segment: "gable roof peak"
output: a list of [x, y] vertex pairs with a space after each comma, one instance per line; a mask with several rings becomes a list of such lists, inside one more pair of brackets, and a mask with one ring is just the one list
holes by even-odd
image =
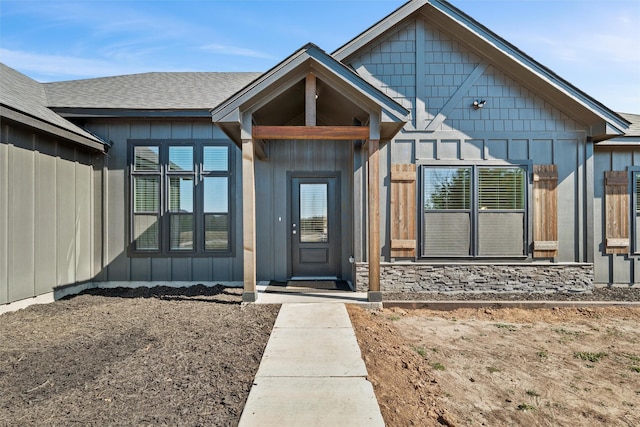
[[346, 64], [406, 22], [419, 17], [426, 20], [431, 24], [457, 37], [465, 44], [476, 51], [493, 65], [503, 69], [510, 69], [517, 80], [529, 87], [563, 111], [572, 113], [576, 119], [590, 126], [598, 126], [605, 122], [611, 125], [617, 134], [621, 134], [629, 127], [629, 122], [621, 116], [532, 58], [512, 44], [445, 0], [411, 0], [406, 3], [335, 51], [331, 56]]

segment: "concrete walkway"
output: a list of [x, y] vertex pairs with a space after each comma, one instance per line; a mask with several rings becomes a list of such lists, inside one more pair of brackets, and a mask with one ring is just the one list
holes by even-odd
[[364, 426], [368, 427], [385, 426], [371, 383], [366, 379], [367, 373], [345, 305], [341, 303], [283, 303], [277, 318], [239, 423], [239, 427], [264, 426], [288, 427], [293, 426]]
[[266, 292], [268, 286], [268, 282], [259, 282], [257, 286], [258, 296], [256, 304], [275, 304], [298, 303], [323, 303], [327, 302], [340, 303], [345, 303], [368, 304], [367, 292], [338, 291], [318, 292], [301, 292], [297, 293], [293, 292], [271, 293]]

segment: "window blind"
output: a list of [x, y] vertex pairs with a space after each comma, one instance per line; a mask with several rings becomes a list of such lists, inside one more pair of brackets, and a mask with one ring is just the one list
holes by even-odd
[[479, 210], [523, 210], [525, 207], [525, 176], [523, 168], [485, 168], [483, 167], [478, 169], [478, 188]]
[[134, 179], [134, 213], [145, 213], [152, 212], [154, 213], [159, 212], [159, 206], [160, 176], [136, 176]]
[[467, 210], [471, 208], [471, 168], [425, 168], [423, 176], [424, 200], [424, 210]]
[[228, 148], [221, 146], [205, 146], [203, 149], [203, 167], [204, 171], [227, 171], [229, 167]]
[[159, 147], [155, 146], [136, 146], [134, 152], [135, 159], [134, 162], [134, 171], [160, 171], [159, 154]]
[[193, 169], [194, 158], [193, 157], [193, 147], [189, 146], [169, 146], [169, 171], [192, 171]]

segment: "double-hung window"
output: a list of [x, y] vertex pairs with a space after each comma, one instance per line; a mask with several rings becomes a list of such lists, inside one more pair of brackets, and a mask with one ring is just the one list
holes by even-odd
[[423, 257], [521, 257], [526, 255], [527, 235], [527, 168], [519, 166], [490, 166], [464, 165], [462, 166], [422, 166], [422, 238], [421, 245]]
[[229, 144], [206, 141], [130, 141], [131, 155], [130, 169], [131, 179], [131, 252], [145, 254], [173, 255], [184, 254], [192, 256], [201, 255], [229, 254], [231, 250], [230, 196], [231, 188], [231, 153]]

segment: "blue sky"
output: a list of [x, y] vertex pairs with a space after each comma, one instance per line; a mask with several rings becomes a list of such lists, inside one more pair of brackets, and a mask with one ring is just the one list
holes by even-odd
[[[55, 81], [154, 71], [265, 71], [306, 43], [313, 42], [325, 50], [331, 52], [403, 4], [405, 0], [291, 0], [287, 1], [203, 0], [155, 0], [151, 1], [111, 0], [0, 0], [0, 61], [39, 81]], [[616, 111], [640, 113], [640, 0], [451, 0], [450, 2], [570, 82]]]

